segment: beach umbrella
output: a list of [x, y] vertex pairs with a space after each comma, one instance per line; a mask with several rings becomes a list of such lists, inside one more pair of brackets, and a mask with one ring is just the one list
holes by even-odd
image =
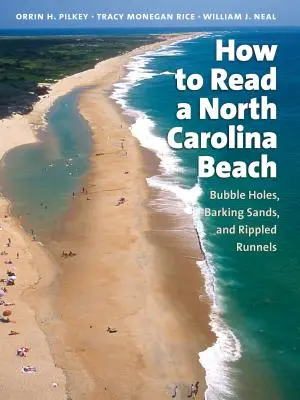
[[6, 317], [10, 316], [12, 313], [12, 311], [10, 310], [6, 310], [3, 312], [3, 316]]

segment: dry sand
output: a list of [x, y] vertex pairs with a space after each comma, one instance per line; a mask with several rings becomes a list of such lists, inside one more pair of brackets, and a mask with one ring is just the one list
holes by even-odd
[[[64, 398], [64, 376], [61, 369], [56, 368], [50, 354], [49, 346], [56, 363], [66, 373], [68, 398], [73, 400], [122, 399], [166, 399], [174, 385], [179, 385], [178, 398], [185, 398], [188, 385], [199, 380], [201, 385], [200, 398], [204, 395], [204, 377], [197, 353], [210, 345], [213, 339], [208, 326], [209, 305], [204, 293], [200, 272], [196, 267], [195, 261], [200, 255], [191, 221], [170, 215], [160, 215], [148, 207], [149, 198], [156, 193], [149, 192], [144, 179], [156, 162], [153, 157], [143, 152], [128, 130], [126, 122], [117, 108], [107, 98], [107, 89], [123, 75], [125, 65], [132, 56], [160, 46], [156, 43], [99, 63], [95, 68], [63, 79], [54, 85], [50, 93], [35, 105], [31, 113], [23, 117], [16, 116], [0, 123], [0, 158], [12, 147], [36, 141], [36, 128], [42, 124], [45, 114], [56, 99], [77, 87], [94, 86], [82, 95], [79, 109], [88, 121], [93, 131], [94, 147], [91, 169], [87, 184], [88, 194], [78, 195], [60, 233], [50, 246], [56, 255], [56, 263], [38, 243], [30, 240], [12, 218], [1, 218], [5, 233], [9, 231], [15, 251], [20, 250], [22, 261], [13, 260], [17, 267], [17, 286], [12, 288], [16, 302], [14, 314], [17, 324], [4, 324], [0, 332], [3, 359], [1, 373], [1, 393], [8, 399], [29, 398], [33, 400]], [[31, 376], [20, 374], [20, 365], [33, 364], [39, 371]], [[28, 357], [21, 359], [15, 355], [16, 347], [24, 345], [31, 347]], [[65, 259], [59, 257], [60, 251], [72, 249], [78, 256]], [[184, 225], [179, 237], [172, 233], [172, 227], [178, 227], [178, 222]], [[164, 44], [183, 38], [179, 35], [166, 38]], [[8, 336], [8, 329], [20, 330], [20, 335]], [[125, 139], [126, 156], [120, 147], [120, 139]], [[118, 198], [125, 196], [126, 203], [116, 207]], [[117, 329], [116, 333], [106, 333], [107, 325]], [[59, 384], [54, 389], [51, 385], [54, 381]]]

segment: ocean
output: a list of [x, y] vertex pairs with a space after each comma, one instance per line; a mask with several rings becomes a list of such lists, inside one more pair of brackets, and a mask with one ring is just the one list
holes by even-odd
[[[165, 209], [171, 208], [168, 193], [173, 193], [181, 203], [180, 211], [192, 215], [208, 262], [198, 264], [205, 276], [207, 291], [212, 303], [211, 326], [217, 337], [217, 342], [211, 347], [199, 354], [199, 362], [205, 367], [207, 384], [206, 399], [272, 400], [279, 399], [295, 400], [299, 398], [300, 314], [299, 264], [300, 260], [299, 242], [300, 220], [298, 211], [300, 196], [298, 182], [300, 171], [299, 151], [300, 141], [298, 134], [300, 127], [299, 73], [300, 61], [299, 51], [300, 31], [295, 29], [273, 30], [249, 30], [242, 31], [229, 31], [207, 34], [201, 38], [180, 42], [157, 51], [134, 57], [127, 67], [129, 72], [124, 80], [115, 85], [112, 97], [134, 121], [131, 128], [143, 147], [153, 150], [160, 159], [160, 174], [147, 179], [150, 187], [160, 188], [160, 198], [154, 206]], [[182, 126], [184, 132], [207, 132], [226, 131], [228, 124], [242, 124], [246, 131], [275, 131], [278, 136], [278, 148], [270, 150], [252, 149], [215, 149], [171, 150], [166, 141], [167, 132], [174, 126]], [[181, 67], [187, 73], [201, 73], [207, 82], [212, 67], [226, 68], [229, 73], [255, 73], [261, 75], [268, 72], [270, 66], [277, 66], [277, 92], [250, 92], [244, 91], [212, 92], [207, 84], [199, 91], [178, 92], [175, 85], [174, 72]], [[251, 98], [267, 95], [269, 100], [277, 104], [278, 120], [258, 121], [247, 118], [243, 121], [233, 120], [200, 120], [196, 117], [189, 121], [177, 121], [176, 116], [176, 103], [189, 102], [196, 111], [200, 97], [219, 97], [220, 102], [247, 102]], [[243, 179], [197, 178], [197, 160], [199, 155], [211, 155], [218, 161], [224, 160], [229, 161], [240, 160], [248, 162], [258, 159], [262, 153], [267, 153], [269, 158], [277, 162], [278, 179]], [[215, 41], [219, 39], [235, 39], [236, 44], [278, 44], [277, 56], [274, 63], [252, 61], [244, 62], [215, 62]], [[260, 235], [256, 237], [239, 234], [217, 234], [217, 228], [240, 224], [241, 220], [234, 216], [220, 217], [204, 215], [204, 208], [222, 208], [237, 209], [275, 209], [278, 216], [244, 216], [242, 223], [251, 227], [264, 225], [270, 227], [277, 225], [277, 235]], [[251, 191], [276, 193], [279, 199], [214, 200], [209, 197], [212, 190], [220, 191], [227, 190], [246, 192]], [[257, 252], [236, 252], [236, 242], [250, 244], [277, 245], [277, 251]]]
[[[298, 283], [300, 276], [300, 253], [299, 244], [300, 220], [298, 211], [300, 196], [298, 181], [300, 174], [300, 161], [299, 157], [300, 137], [299, 98], [300, 80], [299, 76], [300, 58], [299, 54], [300, 30], [293, 29], [271, 30], [255, 30], [212, 32], [194, 40], [184, 41], [133, 58], [127, 66], [127, 76], [115, 85], [111, 96], [132, 120], [131, 133], [138, 138], [142, 146], [155, 152], [160, 160], [160, 173], [147, 179], [149, 186], [159, 189], [159, 196], [152, 206], [164, 210], [172, 209], [194, 220], [207, 260], [197, 264], [205, 277], [205, 287], [211, 301], [210, 324], [218, 339], [215, 344], [199, 354], [199, 362], [205, 367], [207, 387], [206, 400], [282, 400], [295, 400], [299, 399], [300, 315], [300, 287]], [[278, 149], [267, 151], [269, 157], [278, 163], [278, 179], [227, 179], [213, 178], [197, 180], [197, 160], [199, 155], [211, 155], [217, 160], [242, 160], [247, 162], [258, 159], [263, 151], [258, 149], [239, 149], [171, 150], [166, 141], [167, 132], [174, 126], [183, 126], [184, 131], [225, 131], [230, 121], [216, 120], [204, 120], [178, 121], [175, 114], [177, 102], [188, 102], [197, 110], [199, 97], [219, 97], [220, 101], [239, 102], [248, 101], [250, 97], [259, 97], [266, 93], [237, 91], [212, 93], [207, 84], [198, 92], [178, 92], [175, 87], [174, 72], [181, 67], [188, 73], [201, 73], [207, 81], [212, 67], [222, 67], [233, 73], [267, 73], [270, 65], [264, 62], [215, 62], [215, 40], [234, 38], [237, 44], [279, 44], [275, 64], [278, 70], [278, 90], [267, 94], [270, 100], [277, 103], [278, 117], [277, 121], [254, 121], [249, 118], [242, 122], [247, 131], [275, 131], [278, 135]], [[41, 133], [42, 143], [13, 150], [7, 154], [0, 174], [4, 193], [14, 201], [13, 211], [15, 215], [22, 215], [22, 222], [28, 230], [32, 228], [42, 235], [57, 228], [72, 199], [72, 192], [80, 190], [83, 178], [88, 171], [91, 140], [87, 123], [78, 115], [77, 104], [78, 92], [75, 91], [57, 101], [47, 116], [48, 129]], [[204, 216], [204, 208], [222, 208], [237, 209], [276, 209], [279, 218], [269, 217], [243, 218], [242, 223], [251, 226], [277, 226], [277, 235], [251, 237], [235, 234], [217, 234], [217, 227], [228, 227], [242, 222], [233, 216], [224, 217]], [[276, 192], [280, 200], [212, 200], [209, 194], [211, 190], [260, 191]], [[248, 244], [277, 244], [277, 252], [236, 252], [236, 241]], [[177, 200], [172, 204], [169, 199], [175, 196]]]

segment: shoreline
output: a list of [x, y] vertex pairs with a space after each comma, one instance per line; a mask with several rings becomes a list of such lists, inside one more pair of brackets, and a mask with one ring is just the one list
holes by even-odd
[[[70, 260], [61, 260], [58, 263], [61, 264], [62, 261], [63, 268], [58, 271], [55, 278], [60, 282], [53, 285], [46, 285], [46, 290], [51, 298], [51, 306], [47, 304], [46, 307], [49, 308], [48, 315], [54, 311], [49, 311], [50, 309], [55, 309], [54, 314], [57, 320], [53, 329], [53, 322], [48, 322], [38, 317], [39, 325], [43, 322], [42, 330], [46, 332], [47, 340], [58, 334], [62, 334], [63, 338], [62, 343], [49, 343], [56, 363], [65, 371], [68, 377], [69, 385], [71, 381], [71, 387], [69, 386], [67, 392], [72, 393], [74, 400], [78, 399], [98, 399], [99, 384], [95, 386], [95, 376], [91, 378], [93, 368], [98, 368], [98, 364], [94, 364], [95, 360], [88, 360], [88, 355], [84, 354], [89, 352], [87, 350], [78, 350], [78, 345], [86, 345], [86, 339], [91, 346], [96, 344], [96, 348], [99, 350], [98, 361], [103, 358], [103, 349], [98, 349], [98, 342], [94, 342], [95, 338], [88, 338], [92, 335], [85, 333], [76, 344], [73, 338], [68, 337], [68, 334], [65, 333], [68, 331], [67, 324], [69, 323], [69, 327], [76, 326], [77, 329], [81, 329], [81, 324], [78, 324], [77, 314], [74, 315], [75, 308], [77, 311], [80, 310], [83, 305], [76, 303], [78, 292], [73, 300], [75, 301], [72, 303], [73, 309], [66, 303], [66, 298], [72, 298], [73, 293], [69, 293], [85, 282], [82, 282], [82, 271], [76, 270], [83, 261], [81, 257], [81, 252], [79, 257], [72, 259], [72, 263], [69, 262]], [[22, 118], [17, 118], [15, 120], [24, 124], [23, 129], [27, 126], [26, 132], [29, 134], [25, 135], [29, 144], [33, 139], [36, 140], [36, 137], [31, 129], [33, 125], [35, 129], [42, 125], [45, 114], [57, 98], [78, 87], [95, 86], [95, 88], [85, 89], [84, 93], [81, 95], [80, 111], [89, 123], [92, 131], [98, 130], [95, 127], [100, 122], [92, 119], [95, 118], [96, 105], [100, 107], [98, 94], [99, 87], [102, 92], [100, 95], [100, 102], [108, 107], [108, 112], [111, 113], [114, 107], [116, 109], [116, 107], [111, 100], [107, 98], [107, 91], [110, 86], [119, 80], [124, 72], [124, 66], [131, 57], [183, 39], [182, 35], [176, 38], [173, 36], [167, 40], [138, 48], [129, 53], [99, 63], [93, 70], [85, 71], [70, 77], [65, 78], [57, 83], [56, 89], [54, 89], [52, 98], [50, 92], [49, 98], [42, 99], [40, 102], [36, 103], [33, 112], [24, 117], [23, 121]], [[159, 219], [161, 224], [161, 217], [155, 216], [153, 211], [146, 206], [140, 205], [140, 200], [143, 205], [148, 202], [151, 191], [147, 186], [145, 180], [147, 168], [150, 168], [150, 165], [147, 165], [144, 149], [141, 150], [140, 146], [135, 138], [133, 138], [131, 132], [128, 129], [127, 123], [117, 110], [114, 116], [116, 120], [121, 121], [121, 132], [117, 132], [117, 135], [126, 136], [126, 141], [129, 143], [135, 158], [136, 180], [131, 180], [130, 176], [131, 186], [135, 186], [138, 180], [141, 191], [138, 196], [133, 193], [132, 197], [137, 196], [135, 207], [140, 209], [138, 221], [135, 214], [136, 210], [130, 209], [128, 215], [131, 215], [125, 222], [123, 227], [127, 233], [132, 229], [132, 221], [135, 221], [136, 225], [142, 224], [144, 230], [136, 229], [136, 226], [131, 238], [131, 242], [137, 242], [142, 245], [147, 255], [143, 256], [152, 260], [152, 263], [148, 263], [153, 266], [155, 265], [155, 259], [154, 253], [159, 254], [167, 263], [170, 262], [165, 251], [162, 249], [158, 251], [159, 241], [154, 237], [147, 238], [145, 241], [144, 231], [148, 231], [149, 236], [151, 236], [151, 230], [154, 230], [155, 225]], [[135, 387], [138, 391], [142, 387], [149, 392], [154, 387], [157, 392], [157, 399], [165, 398], [166, 391], [172, 391], [172, 385], [174, 385], [169, 375], [173, 374], [173, 382], [179, 381], [176, 380], [176, 373], [178, 366], [175, 365], [176, 358], [173, 355], [171, 357], [168, 351], [165, 351], [166, 358], [168, 358], [168, 380], [172, 382], [167, 383], [166, 370], [161, 371], [162, 376], [165, 378], [161, 381], [164, 382], [165, 387], [162, 395], [162, 388], [158, 387], [153, 369], [153, 360], [143, 360], [143, 353], [140, 348], [138, 352], [135, 345], [135, 335], [131, 330], [130, 334], [127, 333], [130, 331], [130, 324], [120, 336], [122, 341], [126, 340], [126, 344], [128, 339], [129, 347], [133, 347], [127, 355], [125, 353], [123, 362], [130, 360], [133, 354], [140, 369], [146, 363], [148, 373], [140, 377], [140, 381], [137, 384], [126, 367], [126, 373], [130, 374], [128, 376], [127, 388], [126, 385], [121, 388], [121, 398], [129, 398], [132, 395], [130, 387]], [[86, 198], [77, 200], [73, 208], [77, 208], [76, 214], [79, 212], [82, 214], [82, 219], [78, 218], [81, 221], [78, 226], [73, 225], [73, 228], [77, 228], [77, 231], [71, 232], [69, 231], [66, 236], [68, 237], [67, 241], [61, 244], [67, 244], [70, 243], [72, 248], [75, 242], [79, 246], [78, 235], [82, 241], [84, 234], [83, 234], [83, 224], [86, 225]], [[203, 372], [194, 373], [193, 369], [198, 367], [201, 370], [201, 367], [198, 360], [198, 352], [202, 349], [200, 347], [195, 354], [198, 365], [194, 361], [192, 371], [188, 372], [190, 367], [183, 367], [180, 373], [177, 374], [182, 377], [183, 380], [185, 376], [191, 375], [192, 372], [193, 376], [190, 377], [191, 383], [201, 374], [201, 392], [203, 393], [205, 389]], [[41, 296], [33, 293], [29, 296], [28, 301], [39, 317], [45, 315], [45, 304], [36, 308], [35, 301], [38, 298], [41, 300]], [[165, 295], [162, 295], [162, 283], [164, 287], [167, 284], [166, 275], [162, 277], [164, 282], [156, 282], [153, 288], [155, 292], [157, 284], [161, 287], [159, 291], [159, 296], [163, 296], [166, 305], [173, 308], [172, 312], [174, 313], [174, 305], [171, 304], [170, 300], [175, 298], [171, 296], [166, 300]], [[171, 326], [176, 327], [177, 336], [186, 339], [186, 332], [182, 332], [182, 328], [178, 325], [178, 321], [174, 320], [174, 315], [180, 317], [175, 313], [171, 318], [172, 321], [166, 321], [166, 324], [171, 325], [168, 328], [169, 331]], [[149, 301], [153, 303], [151, 307], [151, 313], [154, 313], [153, 316], [161, 318], [160, 311], [155, 296], [158, 296], [157, 292]], [[210, 344], [213, 336], [210, 332], [208, 315], [209, 305], [207, 301], [206, 308], [207, 313], [205, 311], [204, 314], [207, 314], [207, 332], [206, 333], [211, 339], [206, 339], [202, 337], [202, 345], [206, 346], [208, 343]], [[95, 156], [92, 156], [92, 166], [89, 174], [89, 190], [94, 187], [93, 179], [95, 179], [93, 167], [96, 161]], [[134, 309], [136, 308], [133, 301], [132, 294], [127, 292], [128, 288], [125, 291], [125, 295], [129, 297], [126, 299], [130, 301], [130, 306], [128, 310], [125, 311], [125, 319], [127, 319], [128, 313], [130, 311], [130, 316], [133, 311], [129, 310], [131, 306]], [[105, 375], [109, 383], [110, 388], [116, 378], [115, 374], [109, 376], [109, 373], [101, 368], [101, 376]], [[163, 341], [165, 347], [171, 346], [169, 350], [175, 346], [178, 347], [178, 342], [172, 343], [172, 337], [170, 337], [170, 332], [168, 332], [168, 340], [166, 338]], [[129, 257], [132, 262], [135, 261], [137, 265], [135, 267], [141, 267], [141, 261], [133, 257], [133, 253], [136, 256], [138, 249], [130, 248], [131, 257]], [[197, 290], [200, 290], [200, 285], [202, 289], [204, 286], [200, 271], [195, 268], [199, 286]], [[64, 287], [64, 275], [69, 273], [70, 264], [72, 264], [72, 276], [68, 276], [68, 287]], [[105, 356], [108, 364], [111, 363], [110, 368], [115, 368], [116, 361], [120, 362], [120, 360], [111, 360], [111, 357], [108, 355]], [[102, 230], [103, 240], [106, 240], [109, 236], [116, 233], [111, 231], [103, 232], [103, 229], [97, 228], [99, 232]], [[52, 245], [52, 249], [57, 256], [60, 254], [61, 248], [58, 249], [57, 244]], [[103, 185], [104, 188], [110, 183], [104, 180], [102, 176], [100, 176], [99, 186]], [[145, 276], [138, 278], [135, 283], [141, 285], [145, 288], [144, 283]], [[111, 346], [111, 343], [107, 342], [107, 334], [101, 340], [105, 346]], [[189, 358], [186, 359], [186, 355], [181, 349], [176, 349], [180, 353], [180, 359], [184, 356], [188, 364]], [[157, 279], [154, 275], [147, 278], [149, 281], [147, 283], [153, 285], [153, 281]], [[136, 288], [134, 282], [127, 282], [127, 285], [134, 291]], [[66, 297], [55, 298], [57, 294], [65, 290]], [[140, 289], [135, 294], [137, 297], [143, 298], [143, 294]], [[155, 332], [152, 332], [155, 337], [156, 344], [158, 347], [157, 327]], [[182, 380], [181, 384], [183, 392], [189, 390], [184, 386], [186, 383]], [[99, 398], [110, 398], [110, 397], [102, 397], [106, 395], [111, 396], [105, 390]], [[2, 125], [4, 129], [9, 130], [13, 119], [8, 125]], [[134, 324], [137, 330], [139, 328], [139, 320], [134, 321]], [[199, 332], [199, 327], [194, 327], [192, 329], [195, 335], [195, 332]], [[93, 203], [93, 197], [98, 197], [91, 192], [91, 201], [89, 204]], [[104, 77], [107, 79], [106, 84], [104, 88], [102, 82]], [[177, 239], [173, 238], [174, 249], [177, 247], [178, 243], [175, 245]], [[148, 349], [148, 356], [153, 357], [153, 352]], [[116, 130], [115, 119], [110, 120]], [[189, 322], [192, 327], [194, 325], [189, 314]], [[111, 201], [114, 198], [109, 194], [106, 197]], [[194, 313], [194, 317], [199, 310], [195, 308], [192, 313]], [[108, 275], [111, 273], [108, 269], [103, 269]], [[97, 149], [98, 144], [94, 141], [94, 148]], [[94, 270], [91, 270], [91, 275], [89, 279], [93, 277]], [[160, 326], [159, 330], [167, 329], [164, 326]], [[169, 226], [170, 219], [168, 220], [166, 216], [167, 226]], [[112, 207], [106, 203], [106, 206], [108, 210]], [[134, 269], [131, 271], [136, 274], [139, 271]], [[143, 398], [147, 399], [149, 393], [145, 394]], [[97, 210], [98, 216], [101, 215], [101, 210]], [[82, 376], [85, 377], [85, 383], [83, 385]], [[80, 385], [76, 384], [79, 378], [81, 382]], [[136, 310], [137, 314], [140, 314], [142, 310]], [[165, 238], [163, 240], [165, 243], [170, 240]], [[173, 373], [169, 371], [169, 368], [172, 366]], [[102, 382], [102, 389], [107, 387]], [[105, 333], [105, 327], [101, 326], [101, 334], [103, 328]], [[97, 243], [94, 242], [94, 248], [97, 248]], [[143, 335], [150, 335], [147, 332], [143, 332]], [[140, 345], [146, 346], [143, 340]], [[111, 167], [111, 162], [109, 160], [107, 164]], [[196, 260], [192, 262], [196, 268]], [[78, 80], [78, 75], [81, 75], [81, 80]], [[202, 303], [198, 300], [200, 309]], [[88, 105], [89, 101], [92, 100], [92, 104]], [[86, 295], [79, 290], [82, 296]], [[169, 273], [172, 275], [173, 271], [169, 270]], [[93, 283], [90, 279], [88, 285]], [[66, 80], [70, 81], [65, 86]], [[156, 244], [151, 246], [151, 241]], [[88, 325], [93, 330], [93, 325]], [[136, 364], [132, 365], [133, 368], [136, 368]], [[82, 105], [85, 97], [85, 105]], [[0, 156], [3, 155], [0, 148]], [[202, 323], [205, 317], [202, 315]], [[120, 373], [124, 373], [124, 370], [120, 370]], [[119, 217], [116, 222], [120, 223]], [[176, 304], [180, 307], [181, 302]], [[60, 318], [65, 313], [64, 317], [68, 318]], [[90, 369], [85, 367], [89, 364]], [[121, 350], [120, 343], [117, 344]], [[104, 143], [101, 143], [101, 150]], [[206, 296], [203, 288], [203, 295]], [[154, 392], [151, 392], [150, 399]], [[113, 211], [115, 211], [115, 206], [113, 206]], [[128, 244], [122, 243], [126, 247]], [[194, 283], [194, 279], [189, 282]], [[112, 245], [111, 241], [107, 244]], [[67, 92], [64, 92], [68, 86]], [[124, 249], [121, 249], [121, 255]], [[65, 81], [63, 84], [59, 82]], [[95, 263], [91, 260], [91, 264]], [[70, 379], [70, 371], [72, 376]], [[109, 260], [109, 263], [114, 262]], [[73, 282], [70, 282], [72, 277]], [[84, 321], [85, 317], [82, 314]], [[67, 353], [67, 358], [64, 353]], [[95, 132], [94, 132], [94, 139], [95, 139]], [[190, 255], [190, 248], [188, 253]], [[199, 344], [197, 340], [197, 347]], [[76, 351], [73, 350], [75, 346]], [[71, 216], [73, 211], [70, 212]], [[170, 292], [175, 289], [169, 290]], [[199, 36], [199, 32], [196, 35]], [[194, 249], [195, 253], [197, 249]], [[125, 209], [127, 204], [124, 206]], [[103, 175], [103, 172], [100, 175]]]

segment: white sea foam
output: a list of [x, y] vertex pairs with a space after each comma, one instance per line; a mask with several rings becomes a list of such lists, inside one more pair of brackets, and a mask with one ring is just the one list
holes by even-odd
[[202, 213], [198, 211], [194, 219], [196, 227], [206, 259], [197, 263], [205, 278], [205, 285], [206, 291], [212, 303], [210, 318], [210, 324], [212, 331], [216, 334], [217, 339], [214, 345], [199, 353], [199, 358], [201, 365], [205, 368], [207, 388], [205, 395], [205, 400], [225, 400], [235, 398], [232, 388], [231, 381], [231, 363], [238, 360], [241, 356], [241, 347], [240, 342], [221, 317], [222, 311], [222, 295], [218, 292], [215, 280], [215, 268], [218, 268], [212, 254], [206, 248], [207, 239], [201, 218]]
[[165, 191], [167, 191], [175, 195], [177, 199], [181, 200], [184, 210], [188, 214], [192, 214], [195, 207], [196, 207], [198, 198], [199, 198], [201, 191], [200, 186], [196, 185], [190, 189], [186, 189], [181, 187], [178, 183], [170, 178], [166, 180], [166, 174], [161, 176], [154, 176], [147, 179], [147, 182], [150, 187], [156, 188]]
[[[200, 364], [205, 368], [207, 388], [205, 396], [206, 400], [227, 400], [233, 398], [230, 375], [231, 371], [231, 363], [241, 358], [241, 347], [237, 338], [222, 319], [222, 296], [217, 291], [217, 286], [215, 280], [215, 262], [213, 256], [207, 249], [208, 240], [206, 236], [201, 216], [202, 211], [198, 202], [202, 192], [198, 181], [193, 188], [187, 189], [181, 186], [177, 178], [179, 174], [184, 172], [181, 161], [169, 147], [164, 139], [155, 135], [155, 124], [144, 112], [128, 107], [127, 94], [131, 88], [138, 85], [143, 81], [159, 75], [166, 76], [175, 74], [171, 71], [166, 71], [159, 73], [149, 68], [150, 62], [157, 57], [170, 56], [181, 56], [184, 51], [183, 47], [178, 45], [181, 40], [171, 45], [162, 46], [160, 50], [150, 51], [132, 58], [126, 67], [128, 72], [124, 79], [115, 85], [111, 96], [123, 109], [125, 114], [133, 118], [134, 122], [131, 126], [131, 132], [139, 141], [142, 146], [153, 151], [160, 160], [160, 175], [147, 178], [148, 185], [152, 187], [174, 195], [178, 200], [186, 213], [192, 215], [206, 260], [197, 263], [205, 278], [205, 289], [212, 303], [210, 319], [210, 325], [217, 338], [216, 343], [208, 349], [199, 353]], [[163, 197], [157, 202], [162, 208], [169, 207], [170, 203], [163, 204]]]
[[159, 74], [162, 75], [175, 75], [175, 73], [174, 72], [166, 71]]

